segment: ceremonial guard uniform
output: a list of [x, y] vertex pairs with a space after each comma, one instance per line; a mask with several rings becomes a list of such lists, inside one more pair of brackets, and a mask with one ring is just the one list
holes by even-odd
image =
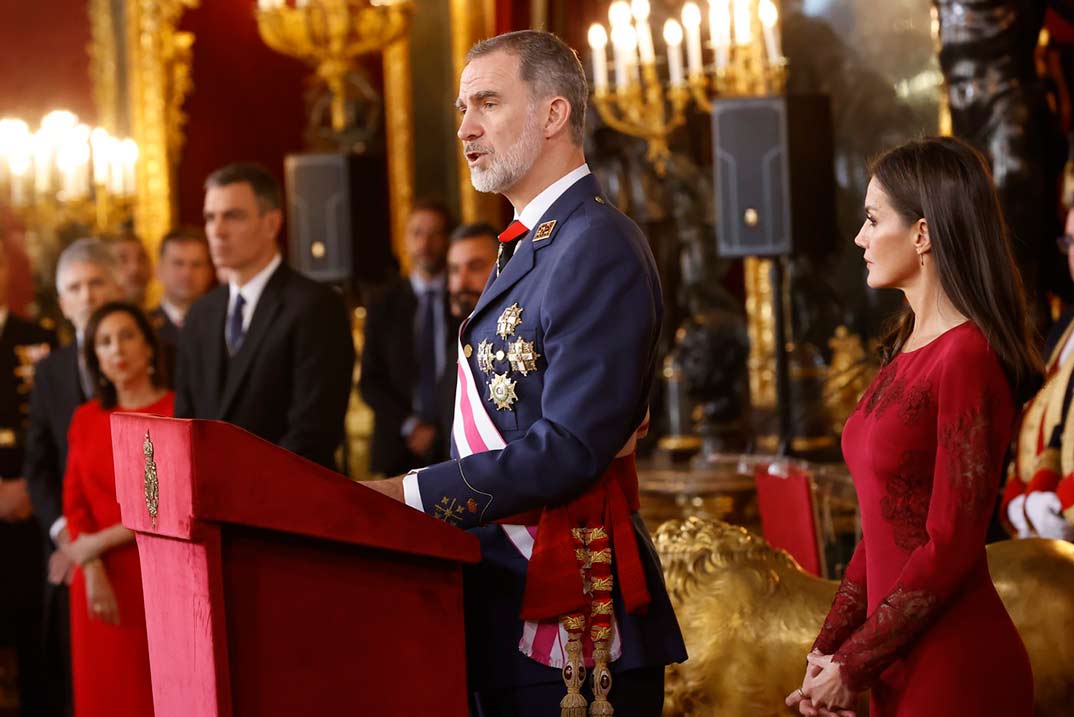
[[1008, 528], [1024, 537], [1035, 534], [1036, 530], [1026, 516], [1031, 514], [1033, 503], [1051, 493], [1057, 494], [1063, 515], [1074, 526], [1074, 420], [1070, 420], [1074, 387], [1074, 324], [1069, 313], [1053, 335], [1057, 337], [1046, 364], [1044, 385], [1024, 408], [1011, 462], [1008, 467], [1008, 478], [1001, 503], [1000, 515]]
[[406, 503], [480, 537], [483, 561], [466, 575], [466, 609], [470, 688], [480, 694], [560, 681], [567, 681], [569, 703], [576, 696], [586, 676], [582, 661], [593, 671], [594, 709], [602, 702], [612, 675], [647, 668], [662, 681], [662, 666], [686, 659], [685, 647], [665, 589], [658, 558], [638, 511], [638, 488], [632, 447], [647, 425], [647, 403], [654, 374], [663, 307], [658, 276], [646, 238], [632, 221], [607, 203], [585, 164], [537, 195], [501, 237], [501, 251], [514, 251], [508, 263], [501, 260], [474, 311], [461, 327], [451, 460], [413, 472], [402, 481]]
[[[0, 521], [0, 578], [4, 587], [0, 590], [0, 644], [14, 644], [17, 654], [21, 705], [25, 714], [36, 714], [41, 708], [39, 651], [45, 563], [40, 529], [36, 520], [32, 517], [21, 521]], [[47, 354], [55, 337], [35, 324], [8, 313], [6, 319], [0, 318], [0, 480], [21, 479], [26, 432], [29, 422], [29, 400], [33, 382], [35, 362]]]

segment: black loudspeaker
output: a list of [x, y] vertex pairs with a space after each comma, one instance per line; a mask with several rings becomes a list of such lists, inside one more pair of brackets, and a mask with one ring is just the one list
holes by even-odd
[[288, 228], [289, 261], [296, 270], [318, 281], [329, 282], [378, 282], [384, 279], [393, 266], [391, 247], [387, 168], [383, 157], [336, 154], [297, 154], [285, 158], [285, 175]]
[[822, 256], [832, 251], [837, 233], [835, 212], [834, 149], [831, 112], [828, 97], [821, 94], [716, 100], [712, 114], [717, 245], [720, 256], [728, 257], [789, 255], [793, 252]]

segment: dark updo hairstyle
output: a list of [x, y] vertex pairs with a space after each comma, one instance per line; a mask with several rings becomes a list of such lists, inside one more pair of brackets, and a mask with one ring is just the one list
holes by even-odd
[[96, 336], [101, 322], [107, 317], [115, 313], [123, 312], [131, 316], [151, 349], [150, 372], [150, 380], [155, 387], [162, 388], [166, 386], [167, 377], [165, 376], [159, 339], [143, 311], [134, 304], [122, 301], [113, 301], [103, 305], [93, 312], [87, 324], [82, 348], [87, 371], [92, 381], [102, 408], [108, 409], [115, 408], [117, 404], [117, 395], [115, 387], [102, 372], [95, 350]]
[[[1018, 399], [1025, 398], [1039, 385], [1042, 363], [1029, 313], [1019, 268], [1014, 260], [1008, 232], [986, 159], [968, 143], [952, 137], [933, 137], [914, 140], [886, 152], [872, 161], [871, 173], [907, 226], [923, 218], [927, 221], [932, 253], [942, 288], [955, 308], [982, 331], [998, 358]], [[914, 327], [914, 314], [908, 304], [896, 317], [882, 342], [883, 362], [888, 363], [902, 350]]]

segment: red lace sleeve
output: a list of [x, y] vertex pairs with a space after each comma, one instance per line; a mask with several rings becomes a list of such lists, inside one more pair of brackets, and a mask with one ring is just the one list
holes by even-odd
[[984, 560], [985, 536], [998, 493], [1004, 445], [1009, 441], [1013, 417], [1013, 400], [997, 359], [986, 346], [953, 352], [945, 358], [938, 389], [937, 406], [937, 442], [931, 498], [925, 525], [928, 541], [913, 550], [893, 588], [863, 624], [841, 645], [834, 657], [848, 686], [855, 691], [867, 690], [891, 663], [908, 652], [933, 619], [945, 606], [977, 563]]
[[832, 655], [856, 629], [866, 620], [867, 611], [865, 543], [863, 539], [858, 544], [848, 565], [823, 626], [811, 649], [826, 655]]

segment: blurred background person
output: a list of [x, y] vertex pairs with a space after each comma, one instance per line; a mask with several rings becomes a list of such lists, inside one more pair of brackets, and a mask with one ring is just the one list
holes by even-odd
[[47, 531], [48, 562], [44, 612], [44, 677], [48, 699], [47, 714], [65, 715], [70, 693], [69, 613], [67, 585], [73, 570], [73, 563], [62, 549], [68, 542], [62, 499], [68, 447], [68, 429], [75, 409], [95, 393], [95, 385], [80, 351], [86, 326], [93, 312], [107, 302], [120, 299], [122, 294], [116, 279], [116, 262], [109, 247], [99, 239], [83, 238], [72, 243], [59, 255], [56, 272], [56, 283], [60, 309], [74, 329], [75, 342], [50, 354], [36, 366], [34, 385], [31, 395], [23, 475], [26, 479], [34, 512], [43, 530]]
[[284, 263], [276, 242], [283, 222], [281, 187], [275, 177], [259, 165], [238, 162], [216, 170], [205, 181], [204, 215], [206, 232], [214, 264], [227, 269], [228, 280], [195, 303], [184, 321], [176, 364], [176, 413], [179, 417], [224, 420], [330, 469], [337, 469], [335, 454], [344, 437], [344, 419], [352, 385], [354, 349], [348, 312], [339, 293], [300, 274]]
[[179, 339], [179, 334], [191, 305], [211, 288], [215, 279], [215, 270], [213, 266], [207, 240], [201, 230], [195, 227], [183, 227], [169, 232], [161, 241], [156, 272], [162, 288], [162, 295], [159, 305], [149, 313], [149, 318], [161, 341], [161, 346], [168, 385], [173, 385], [176, 353]]
[[9, 304], [11, 269], [5, 242], [0, 239], [0, 573], [4, 586], [0, 591], [0, 647], [13, 647], [15, 651], [20, 713], [25, 716], [42, 714], [44, 710], [39, 649], [44, 576], [44, 557], [39, 526], [33, 515], [23, 470], [24, 448], [30, 388], [33, 382], [33, 363], [48, 353], [55, 339], [53, 334], [14, 313]]
[[489, 223], [476, 223], [459, 226], [451, 235], [447, 256], [448, 290], [452, 316], [458, 321], [465, 319], [475, 308], [495, 264], [499, 247], [499, 243], [495, 229]]
[[131, 303], [109, 302], [95, 312], [87, 325], [83, 351], [87, 368], [96, 388], [95, 398], [76, 409], [69, 432], [69, 450], [63, 494], [64, 511], [70, 542], [66, 551], [78, 565], [71, 586], [70, 612], [74, 710], [75, 717], [148, 717], [154, 713], [139, 559], [133, 533], [122, 525], [116, 492], [109, 416], [116, 411], [174, 415], [174, 394], [164, 388], [159, 341], [143, 311]]
[[127, 300], [140, 307], [144, 307], [146, 300], [146, 293], [152, 269], [148, 254], [141, 240], [135, 234], [125, 233], [109, 240], [108, 244], [117, 263], [117, 279]]
[[[499, 245], [495, 229], [487, 223], [475, 223], [459, 226], [451, 235], [447, 255], [447, 283], [451, 316], [455, 324], [459, 324], [470, 315], [476, 306], [496, 262]], [[446, 366], [438, 382], [440, 432], [446, 454], [450, 454], [451, 436], [457, 378], [456, 366], [458, 347], [457, 337], [453, 334], [448, 343]]]
[[453, 218], [446, 206], [438, 202], [425, 200], [416, 203], [407, 222], [405, 242], [412, 266], [409, 277], [397, 279], [368, 310], [359, 389], [363, 398], [374, 412], [374, 428], [371, 449], [371, 472], [395, 475], [416, 467], [446, 459], [438, 386], [449, 364], [449, 346], [457, 341], [457, 322], [450, 312], [445, 269], [449, 233], [453, 227]]

